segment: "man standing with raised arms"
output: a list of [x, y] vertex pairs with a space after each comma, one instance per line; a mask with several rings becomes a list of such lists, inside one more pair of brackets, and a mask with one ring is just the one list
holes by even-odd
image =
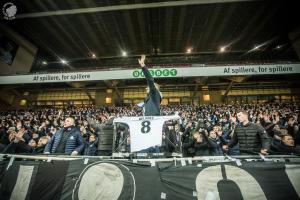
[[170, 120], [180, 118], [177, 116], [160, 116], [160, 103], [162, 99], [162, 95], [159, 89], [159, 85], [155, 83], [153, 78], [145, 64], [146, 55], [141, 55], [141, 57], [138, 61], [146, 78], [148, 87], [146, 89], [147, 95], [144, 101], [143, 108], [144, 106], [144, 117], [129, 117], [115, 118], [114, 122], [124, 123], [128, 125], [130, 130], [130, 152], [158, 153], [162, 142], [162, 130], [164, 122]]

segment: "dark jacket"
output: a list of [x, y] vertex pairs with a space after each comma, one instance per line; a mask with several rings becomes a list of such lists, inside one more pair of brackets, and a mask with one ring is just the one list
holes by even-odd
[[17, 142], [13, 141], [9, 144], [8, 144], [2, 153], [20, 154], [29, 154], [33, 153], [33, 148], [31, 147], [23, 141], [19, 141]]
[[216, 138], [208, 138], [207, 140], [209, 145], [210, 153], [211, 156], [221, 156], [225, 155], [223, 153], [222, 147], [225, 143], [225, 141], [221, 140], [224, 138], [218, 137]]
[[232, 139], [229, 143], [228, 145], [231, 149], [235, 144], [239, 143], [239, 145], [241, 152], [253, 153], [257, 153], [260, 152], [260, 149], [269, 149], [270, 145], [270, 139], [265, 130], [261, 125], [249, 122], [248, 124], [244, 125], [241, 124], [237, 126], [233, 135]]
[[182, 141], [183, 142], [182, 147], [183, 156], [185, 157], [196, 156], [208, 156], [210, 155], [209, 150], [209, 144], [205, 135], [205, 133], [200, 132], [201, 135], [202, 133], [203, 141], [200, 143], [198, 142], [193, 138], [188, 137], [191, 136], [193, 131], [192, 129], [188, 127], [183, 134], [184, 138]]
[[[73, 127], [72, 127], [70, 131], [70, 134], [66, 141], [65, 149], [65, 153], [67, 154], [71, 154], [73, 151], [77, 151], [79, 153], [83, 150], [84, 146], [83, 138], [78, 129], [79, 128]], [[64, 134], [65, 129], [60, 129], [60, 130], [56, 132], [46, 145], [44, 152], [47, 153], [47, 152], [52, 153], [56, 153], [56, 150], [62, 137], [62, 134]]]
[[191, 128], [187, 127], [187, 129], [186, 127], [181, 137], [182, 147], [182, 153], [184, 157], [189, 156], [189, 152], [188, 151], [189, 145], [186, 145], [190, 142], [191, 138], [190, 140], [191, 130]]
[[98, 145], [98, 137], [95, 141], [91, 142], [86, 142], [85, 145], [84, 151], [84, 155], [92, 156], [96, 156], [97, 155]]
[[270, 149], [271, 149], [271, 153], [274, 154], [280, 154], [284, 155], [289, 154], [293, 154], [300, 155], [300, 148], [298, 147], [293, 147], [285, 145], [283, 142], [279, 141], [280, 142], [273, 142]]
[[206, 139], [202, 139], [204, 140], [200, 143], [198, 143], [195, 139], [191, 139], [188, 143], [184, 143], [183, 146], [184, 149], [187, 149], [187, 155], [183, 155], [186, 156], [208, 156], [210, 155], [209, 150], [209, 145]]
[[4, 153], [19, 154], [42, 154], [45, 146], [37, 147], [34, 148], [30, 146], [23, 141], [17, 141], [19, 142], [12, 141], [6, 148]]
[[154, 83], [154, 79], [151, 75], [149, 71], [145, 65], [142, 69], [143, 72], [147, 81], [147, 82], [149, 89], [149, 95], [145, 98], [144, 103], [144, 107], [145, 111], [144, 115], [147, 116], [160, 116], [160, 103], [162, 98], [159, 91], [156, 88]]
[[[227, 155], [240, 155], [239, 144], [237, 144], [235, 145], [230, 148], [229, 149], [227, 153], [229, 154]], [[228, 130], [230, 131], [224, 132], [225, 133], [221, 136], [226, 143], [227, 145], [231, 140], [231, 136], [230, 136], [232, 132], [232, 130]]]
[[165, 152], [174, 152], [176, 151], [177, 143], [177, 137], [176, 139], [177, 133], [176, 134], [175, 130], [166, 130], [165, 133], [165, 139], [163, 140], [165, 144]]

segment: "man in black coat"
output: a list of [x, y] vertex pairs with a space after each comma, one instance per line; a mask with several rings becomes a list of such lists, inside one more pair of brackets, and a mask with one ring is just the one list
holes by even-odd
[[267, 134], [265, 130], [260, 124], [256, 124], [249, 121], [248, 117], [248, 113], [245, 111], [241, 111], [237, 113], [237, 117], [240, 123], [235, 129], [234, 132], [232, 139], [229, 143], [228, 146], [226, 145], [223, 146], [223, 149], [228, 150], [228, 148], [232, 147], [236, 144], [239, 143], [240, 149], [241, 152], [245, 154], [245, 153], [249, 154], [249, 153], [253, 154], [254, 153], [260, 153], [267, 156], [270, 145], [270, 138]]
[[154, 80], [145, 64], [145, 60], [146, 56], [144, 55], [143, 54], [139, 60], [138, 58], [138, 61], [141, 67], [147, 81], [148, 87], [146, 88], [147, 92], [147, 96], [144, 101], [144, 115], [147, 116], [160, 116], [160, 103], [162, 99], [162, 95], [160, 91], [158, 90], [160, 89], [158, 84], [155, 83]]

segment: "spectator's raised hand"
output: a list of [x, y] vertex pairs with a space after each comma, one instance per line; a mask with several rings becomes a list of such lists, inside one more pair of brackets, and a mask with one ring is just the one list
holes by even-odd
[[145, 56], [144, 54], [140, 56], [142, 57], [139, 59], [138, 60], [139, 63], [141, 67], [144, 67], [145, 65], [146, 54]]
[[187, 128], [191, 128], [192, 126], [192, 122], [190, 122], [187, 124]]
[[223, 145], [222, 148], [223, 150], [228, 151], [228, 145]]
[[290, 119], [289, 117], [288, 124], [288, 125], [293, 126], [295, 122], [295, 120], [292, 116]]
[[298, 115], [293, 115], [293, 116], [295, 120], [296, 123], [298, 120]]
[[84, 119], [83, 124], [84, 126], [88, 126], [88, 122], [85, 120]]
[[78, 152], [77, 151], [73, 151], [71, 154], [71, 156], [77, 156], [78, 154]]
[[59, 110], [58, 113], [58, 117], [60, 117], [63, 111], [64, 110]]
[[277, 115], [276, 114], [274, 121], [273, 119], [273, 124], [277, 124], [280, 120], [279, 116]]
[[15, 134], [15, 139], [18, 141], [23, 140], [23, 136], [26, 131], [25, 128], [21, 128], [18, 132], [19, 133]]
[[266, 113], [263, 117], [263, 118], [265, 122], [269, 122], [270, 120], [270, 116], [267, 114]]
[[42, 128], [46, 127], [46, 123], [44, 121], [39, 128], [40, 131]]
[[261, 149], [260, 152], [262, 155], [268, 155], [267, 149]]
[[236, 123], [237, 120], [236, 117], [231, 116], [230, 119], [230, 120], [232, 123]]

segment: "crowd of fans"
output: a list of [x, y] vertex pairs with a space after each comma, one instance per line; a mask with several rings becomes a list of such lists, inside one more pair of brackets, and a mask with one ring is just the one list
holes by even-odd
[[[258, 154], [256, 153], [269, 154], [292, 154], [299, 155], [300, 134], [299, 131], [299, 105], [292, 103], [274, 104], [211, 105], [203, 105], [199, 106], [185, 105], [177, 105], [161, 106], [161, 115], [171, 115], [178, 114], [181, 120], [166, 123], [163, 129], [163, 141], [162, 146], [157, 150], [160, 152], [182, 152], [184, 156], [221, 155]], [[44, 109], [8, 111], [0, 112], [0, 152], [8, 153], [45, 154], [45, 153], [56, 154], [54, 153], [73, 155], [97, 155], [99, 140], [99, 130], [97, 126], [108, 123], [113, 117], [130, 116], [142, 116], [142, 109], [136, 106], [117, 107], [111, 106], [110, 107], [92, 108], [70, 108], [61, 110], [48, 108]], [[120, 152], [128, 152], [130, 148], [130, 139], [128, 131], [125, 126], [117, 126], [117, 142], [114, 146]], [[68, 152], [63, 150], [68, 148]], [[251, 138], [248, 134], [252, 134]], [[73, 141], [69, 141], [70, 137]], [[55, 151], [58, 149], [62, 151]]]

